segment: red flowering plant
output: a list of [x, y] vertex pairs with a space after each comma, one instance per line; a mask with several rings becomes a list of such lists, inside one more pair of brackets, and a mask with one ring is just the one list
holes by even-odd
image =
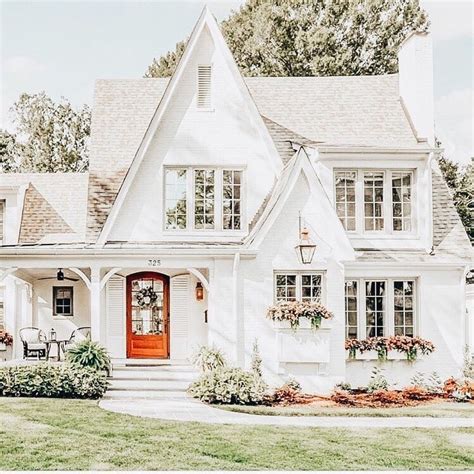
[[0, 343], [2, 343], [6, 345], [7, 346], [12, 346], [13, 344], [13, 336], [2, 330], [0, 330]]
[[292, 329], [298, 329], [300, 322], [300, 318], [306, 318], [310, 320], [312, 329], [316, 329], [320, 327], [322, 319], [331, 319], [334, 315], [325, 306], [318, 302], [301, 301], [282, 301], [269, 307], [267, 311], [267, 317], [273, 321], [289, 321]]
[[434, 351], [435, 348], [433, 343], [418, 337], [402, 336], [391, 336], [389, 337], [373, 337], [362, 340], [352, 339], [347, 339], [345, 345], [346, 350], [349, 350], [349, 358], [355, 358], [357, 350], [361, 353], [373, 350], [377, 352], [379, 361], [384, 361], [388, 359], [388, 350], [395, 350], [401, 353], [405, 353], [408, 361], [412, 361], [416, 360], [419, 354], [427, 355]]

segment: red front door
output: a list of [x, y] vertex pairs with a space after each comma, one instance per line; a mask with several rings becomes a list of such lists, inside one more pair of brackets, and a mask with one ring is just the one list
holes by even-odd
[[127, 276], [127, 358], [169, 358], [169, 277], [158, 273], [150, 272], [142, 272]]

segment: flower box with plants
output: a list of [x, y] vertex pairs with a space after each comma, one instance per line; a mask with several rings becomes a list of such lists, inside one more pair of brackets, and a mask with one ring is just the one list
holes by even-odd
[[412, 362], [418, 359], [420, 355], [427, 355], [434, 351], [435, 348], [432, 342], [418, 337], [400, 336], [392, 336], [388, 337], [373, 337], [361, 340], [357, 339], [346, 339], [345, 346], [349, 360], [377, 360], [381, 361], [394, 360], [406, 360]]
[[6, 351], [8, 347], [13, 345], [13, 336], [4, 331], [0, 330], [0, 351]]
[[269, 307], [267, 311], [267, 317], [273, 321], [275, 327], [279, 329], [311, 329], [315, 330], [321, 328], [330, 328], [328, 321], [333, 318], [333, 315], [325, 306], [318, 302], [283, 301]]

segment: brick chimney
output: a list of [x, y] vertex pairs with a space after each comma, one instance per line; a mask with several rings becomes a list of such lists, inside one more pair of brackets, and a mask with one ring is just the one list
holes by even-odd
[[422, 33], [414, 32], [407, 37], [401, 45], [398, 53], [399, 71], [399, 92], [410, 119], [415, 130], [419, 141], [426, 141], [432, 146], [434, 146], [434, 110], [433, 87], [433, 74], [432, 41], [429, 33]]

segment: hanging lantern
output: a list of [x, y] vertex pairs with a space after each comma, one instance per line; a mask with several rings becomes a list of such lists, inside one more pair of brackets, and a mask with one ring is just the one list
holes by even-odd
[[309, 239], [309, 232], [307, 228], [303, 228], [300, 233], [300, 242], [295, 248], [302, 264], [311, 264], [316, 249], [316, 245]]
[[204, 290], [202, 285], [201, 282], [197, 282], [195, 292], [197, 301], [202, 301], [204, 297]]
[[57, 276], [57, 280], [59, 281], [63, 281], [65, 279], [64, 272], [63, 273], [62, 269], [58, 269]]

